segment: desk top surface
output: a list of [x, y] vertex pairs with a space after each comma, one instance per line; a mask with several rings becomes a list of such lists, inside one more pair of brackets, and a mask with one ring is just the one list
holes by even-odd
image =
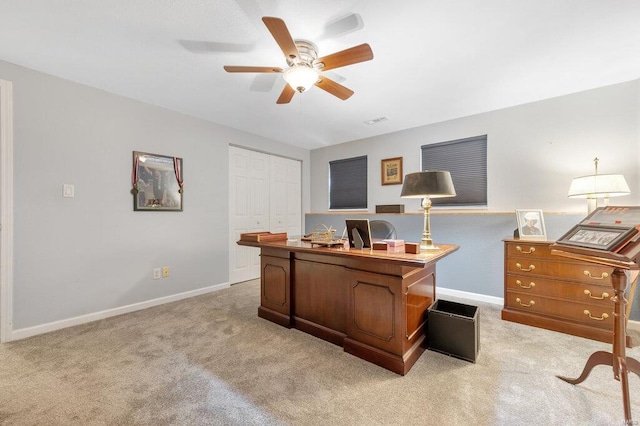
[[237, 241], [239, 245], [263, 248], [279, 249], [294, 252], [300, 252], [334, 256], [340, 256], [371, 260], [405, 265], [410, 266], [424, 266], [435, 262], [459, 249], [459, 246], [450, 244], [435, 244], [439, 249], [431, 250], [422, 250], [421, 253], [415, 254], [382, 250], [346, 248], [342, 245], [330, 247], [322, 246], [308, 242], [293, 238], [288, 240], [260, 242], [244, 241]]

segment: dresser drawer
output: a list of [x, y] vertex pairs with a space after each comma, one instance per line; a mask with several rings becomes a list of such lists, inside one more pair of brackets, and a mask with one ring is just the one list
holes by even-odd
[[547, 277], [562, 277], [563, 280], [574, 281], [592, 284], [599, 284], [611, 288], [611, 275], [614, 269], [610, 267], [578, 262], [572, 263], [557, 261], [551, 261], [542, 259], [515, 257], [510, 257], [506, 259], [506, 273], [513, 274]]
[[542, 258], [548, 258], [552, 256], [550, 246], [548, 242], [543, 243], [539, 243], [523, 241], [517, 242], [506, 242], [506, 253], [508, 257]]
[[504, 307], [525, 312], [540, 314], [574, 321], [593, 327], [613, 330], [613, 306], [596, 305], [576, 302], [572, 303], [568, 303], [562, 300], [552, 299], [528, 293], [507, 291]]
[[523, 275], [508, 275], [505, 277], [507, 290], [519, 292], [532, 295], [563, 299], [571, 303], [581, 303], [597, 305], [603, 305], [608, 309], [612, 309], [611, 297], [613, 296], [613, 292], [611, 288], [600, 284], [585, 284]]

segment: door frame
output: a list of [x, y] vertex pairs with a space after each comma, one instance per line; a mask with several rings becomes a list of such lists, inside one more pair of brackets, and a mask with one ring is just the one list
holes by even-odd
[[0, 344], [11, 340], [12, 327], [13, 267], [13, 86], [12, 82], [0, 79]]

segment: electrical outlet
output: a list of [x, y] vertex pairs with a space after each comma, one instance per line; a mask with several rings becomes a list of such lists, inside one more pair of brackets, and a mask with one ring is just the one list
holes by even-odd
[[63, 184], [63, 197], [68, 198], [73, 198], [74, 196], [74, 185], [72, 184]]
[[161, 268], [154, 268], [153, 271], [153, 279], [156, 280], [161, 278], [162, 276], [162, 272]]
[[170, 267], [166, 266], [162, 268], [162, 277], [165, 278], [169, 277], [170, 275]]

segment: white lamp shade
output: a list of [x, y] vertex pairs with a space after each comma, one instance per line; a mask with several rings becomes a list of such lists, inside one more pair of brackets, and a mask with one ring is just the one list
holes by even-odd
[[578, 177], [572, 180], [568, 194], [568, 197], [577, 198], [604, 198], [616, 196], [621, 196], [630, 194], [630, 189], [623, 175], [617, 174], [596, 174], [593, 175]]
[[284, 79], [293, 89], [301, 93], [312, 87], [318, 80], [318, 71], [314, 68], [303, 65], [297, 65], [284, 70]]

